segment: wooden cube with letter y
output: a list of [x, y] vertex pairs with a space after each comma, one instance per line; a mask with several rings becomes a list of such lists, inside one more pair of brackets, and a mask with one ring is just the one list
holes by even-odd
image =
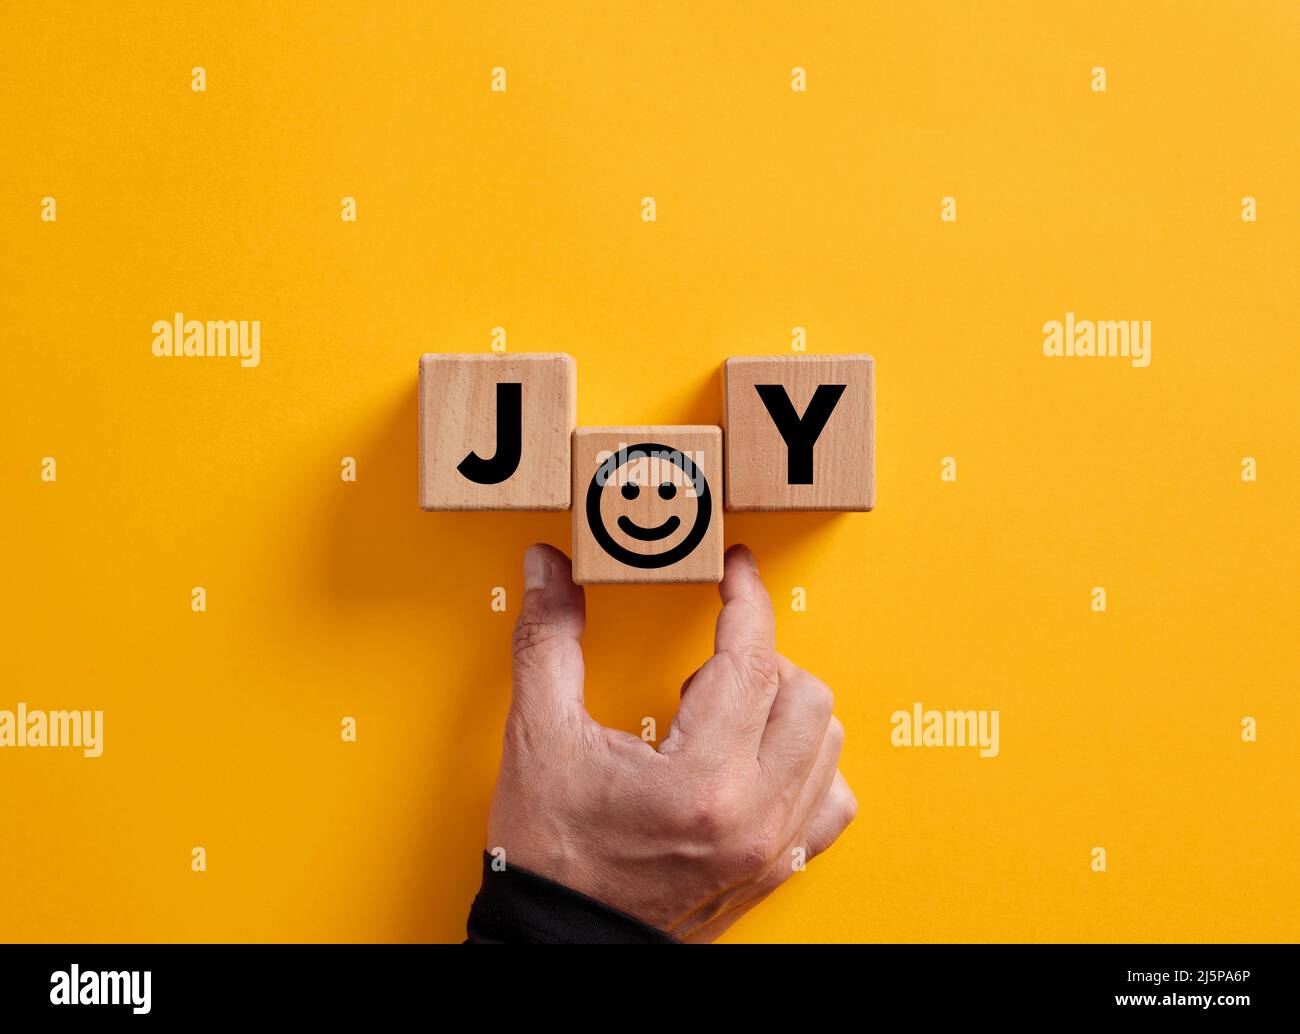
[[570, 438], [576, 422], [576, 364], [564, 353], [502, 354], [424, 354], [419, 363], [420, 505], [424, 510], [563, 510], [570, 506]]
[[869, 355], [731, 357], [724, 362], [724, 424], [726, 439], [726, 507], [731, 510], [790, 511], [868, 511], [874, 507], [874, 361]]
[[573, 435], [573, 573], [577, 584], [612, 582], [717, 582], [722, 579], [723, 553], [722, 512], [722, 432], [718, 426], [620, 426], [578, 428]]

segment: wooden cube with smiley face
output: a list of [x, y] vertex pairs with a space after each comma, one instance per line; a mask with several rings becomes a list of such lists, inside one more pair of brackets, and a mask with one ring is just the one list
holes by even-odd
[[723, 539], [722, 432], [719, 426], [630, 426], [577, 428], [572, 437], [573, 515], [573, 573], [577, 584], [657, 582], [720, 582], [723, 571]]

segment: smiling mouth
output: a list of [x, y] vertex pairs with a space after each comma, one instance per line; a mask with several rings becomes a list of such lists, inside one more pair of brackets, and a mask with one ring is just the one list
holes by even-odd
[[681, 523], [679, 517], [671, 514], [662, 524], [652, 528], [644, 528], [632, 522], [626, 515], [618, 517], [617, 526], [627, 535], [640, 541], [657, 541], [667, 537], [677, 530]]

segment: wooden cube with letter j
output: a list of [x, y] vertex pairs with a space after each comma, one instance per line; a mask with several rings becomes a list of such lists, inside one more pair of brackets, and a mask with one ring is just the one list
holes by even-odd
[[576, 365], [570, 356], [562, 353], [504, 354], [424, 354], [419, 363], [420, 505], [424, 510], [564, 510], [570, 506], [570, 438], [576, 422]]

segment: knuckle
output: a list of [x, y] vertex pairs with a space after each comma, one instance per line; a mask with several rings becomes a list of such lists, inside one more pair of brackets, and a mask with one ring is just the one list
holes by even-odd
[[692, 836], [708, 845], [719, 839], [728, 821], [724, 811], [714, 801], [706, 800], [697, 803], [691, 807], [686, 817], [686, 824]]
[[832, 714], [827, 729], [827, 737], [831, 748], [837, 756], [842, 749], [845, 739], [845, 731], [842, 722]]
[[846, 787], [842, 813], [842, 823], [844, 828], [853, 822], [857, 815], [858, 811], [858, 802], [856, 796], [851, 790]]
[[732, 861], [736, 874], [743, 877], [750, 877], [770, 869], [777, 849], [775, 831], [764, 823], [752, 827], [737, 839]]
[[755, 815], [752, 807], [747, 806], [743, 795], [715, 786], [693, 797], [676, 811], [676, 834], [681, 842], [691, 844], [691, 854], [705, 864], [719, 888], [739, 882], [751, 880], [770, 870], [779, 847], [777, 826]]
[[512, 637], [512, 653], [516, 660], [527, 657], [539, 648], [544, 646], [554, 638], [555, 632], [553, 627], [546, 622], [530, 618], [521, 618], [516, 625]]
[[730, 778], [718, 773], [695, 787], [675, 810], [676, 833], [713, 855], [734, 844], [747, 826], [746, 798]]
[[774, 692], [780, 683], [776, 659], [771, 651], [758, 649], [747, 649], [732, 655], [732, 661], [738, 676], [745, 684]]
[[809, 682], [809, 693], [818, 714], [831, 718], [834, 706], [834, 693], [825, 683], [813, 676], [808, 676]]
[[709, 848], [729, 839], [737, 822], [737, 808], [721, 794], [714, 792], [706, 792], [687, 803], [681, 818], [684, 833], [692, 840]]

